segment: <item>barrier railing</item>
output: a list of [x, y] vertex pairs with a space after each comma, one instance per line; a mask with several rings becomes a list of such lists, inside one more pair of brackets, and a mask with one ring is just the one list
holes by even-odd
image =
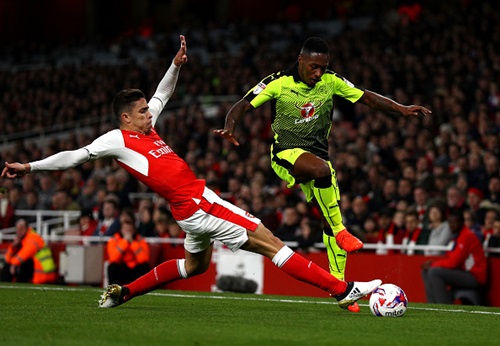
[[[43, 210], [17, 210], [14, 214], [17, 216], [25, 217], [36, 216], [36, 221], [29, 224], [34, 227], [47, 242], [80, 242], [84, 245], [107, 242], [110, 237], [71, 235], [64, 235], [63, 232], [51, 232], [51, 226], [60, 224], [63, 230], [74, 229], [70, 224], [77, 220], [82, 215], [80, 211], [67, 210], [63, 211]], [[410, 250], [414, 253], [417, 251], [421, 252], [436, 251], [444, 252], [452, 250], [452, 243], [446, 246], [426, 245], [391, 244], [365, 243], [362, 251], [366, 250], [371, 251], [373, 250], [382, 255], [391, 250], [407, 252]], [[152, 237], [148, 237], [144, 239], [149, 243], [162, 243], [183, 244], [183, 239]], [[13, 227], [0, 230], [0, 242], [3, 240], [13, 240], [15, 237], [15, 228]], [[500, 248], [484, 248], [487, 254], [493, 253], [500, 254]], [[311, 247], [320, 250], [324, 250], [326, 246], [322, 243], [316, 243]], [[293, 248], [298, 247], [298, 242], [285, 242], [285, 244]], [[144, 198], [143, 195], [137, 195], [136, 198]], [[49, 219], [45, 218], [53, 217]]]

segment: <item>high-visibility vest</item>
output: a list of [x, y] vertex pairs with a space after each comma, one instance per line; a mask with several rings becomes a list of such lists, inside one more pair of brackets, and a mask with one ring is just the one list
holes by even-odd
[[56, 266], [50, 250], [46, 245], [42, 237], [39, 235], [30, 227], [21, 242], [21, 246], [19, 248], [15, 248], [11, 245], [9, 245], [5, 258], [7, 263], [18, 266], [30, 259], [33, 259], [34, 265], [34, 273], [32, 283], [36, 284], [49, 283], [55, 282], [57, 278], [56, 270]]
[[124, 263], [131, 269], [140, 264], [149, 262], [150, 254], [149, 246], [142, 236], [136, 235], [133, 241], [129, 243], [128, 241], [123, 238], [120, 232], [116, 232], [107, 244], [108, 259], [110, 263]]

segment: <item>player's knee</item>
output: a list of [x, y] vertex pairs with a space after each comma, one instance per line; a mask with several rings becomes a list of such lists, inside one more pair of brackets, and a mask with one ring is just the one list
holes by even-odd
[[313, 165], [312, 170], [312, 178], [315, 179], [320, 179], [325, 177], [329, 177], [331, 181], [331, 171], [330, 167], [326, 161], [322, 160], [318, 162], [318, 164]]
[[315, 179], [314, 184], [315, 187], [318, 188], [327, 188], [331, 186], [332, 186], [332, 178], [331, 174], [329, 175], [320, 177]]

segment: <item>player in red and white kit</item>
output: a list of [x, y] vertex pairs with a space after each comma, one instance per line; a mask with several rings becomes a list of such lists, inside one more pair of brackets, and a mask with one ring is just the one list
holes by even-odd
[[338, 300], [339, 307], [345, 308], [371, 292], [381, 284], [381, 279], [368, 282], [346, 282], [337, 279], [315, 264], [294, 252], [280, 240], [255, 217], [223, 199], [206, 187], [205, 181], [197, 178], [184, 160], [174, 153], [170, 147], [160, 138], [154, 129], [154, 125], [174, 90], [181, 66], [187, 62], [185, 37], [180, 35], [181, 46], [168, 70], [160, 82], [154, 95], [148, 103], [142, 91], [135, 89], [126, 89], [119, 92], [113, 100], [113, 108], [120, 125], [118, 129], [113, 130], [97, 138], [89, 145], [76, 150], [59, 152], [42, 160], [28, 163], [6, 163], [1, 176], [11, 178], [20, 177], [30, 172], [67, 169], [91, 160], [112, 158], [131, 174], [169, 202], [173, 217], [186, 233], [185, 244], [185, 259], [170, 260], [162, 263], [140, 278], [124, 286], [110, 285], [100, 298], [99, 306], [105, 308], [117, 306], [139, 295], [144, 294], [175, 280], [191, 277], [205, 272], [210, 264], [214, 240], [218, 240], [234, 251], [241, 249], [261, 254], [271, 259], [275, 264], [292, 277], [323, 289]]

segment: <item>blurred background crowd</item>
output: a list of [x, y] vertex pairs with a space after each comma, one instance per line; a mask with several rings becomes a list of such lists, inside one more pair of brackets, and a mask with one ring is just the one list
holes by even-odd
[[[264, 106], [244, 117], [235, 136], [242, 145], [235, 147], [212, 134], [213, 129], [222, 128], [228, 108], [266, 75], [293, 66], [305, 37], [322, 36], [330, 45], [330, 68], [358, 86], [387, 96], [403, 104], [420, 104], [432, 110], [432, 117], [406, 119], [338, 101], [330, 141], [330, 152], [341, 190], [341, 207], [345, 225], [365, 242], [372, 243], [407, 243], [440, 245], [448, 242], [433, 236], [433, 230], [446, 227], [446, 214], [453, 209], [463, 210], [468, 225], [480, 236], [486, 247], [497, 246], [500, 235], [500, 29], [500, 6], [492, 2], [454, 1], [442, 5], [428, 1], [392, 1], [374, 12], [357, 10], [358, 1], [327, 2], [317, 8], [321, 15], [303, 11], [296, 1], [285, 1], [277, 20], [204, 20], [184, 14], [166, 30], [159, 30], [154, 20], [145, 20], [108, 38], [99, 36], [55, 42], [17, 40], [5, 43], [0, 53], [0, 84], [1, 162], [38, 160], [61, 150], [71, 150], [90, 143], [93, 138], [114, 127], [111, 104], [114, 93], [126, 87], [139, 87], [151, 96], [177, 48], [179, 33], [187, 37], [189, 62], [182, 69], [176, 90], [156, 127], [160, 135], [215, 192], [257, 216], [283, 240], [296, 242], [299, 248], [309, 251], [314, 243], [321, 242], [322, 228], [318, 211], [306, 203], [299, 188], [288, 189], [271, 170], [269, 151], [272, 136], [270, 107]], [[16, 180], [1, 180], [0, 228], [14, 226], [14, 210], [81, 210], [80, 233], [87, 235], [105, 234], [119, 218], [120, 210], [131, 207], [137, 215], [137, 231], [147, 237], [182, 237], [182, 231], [174, 224], [165, 201], [152, 194], [112, 161], [103, 160], [89, 163], [65, 172], [49, 172]]]

